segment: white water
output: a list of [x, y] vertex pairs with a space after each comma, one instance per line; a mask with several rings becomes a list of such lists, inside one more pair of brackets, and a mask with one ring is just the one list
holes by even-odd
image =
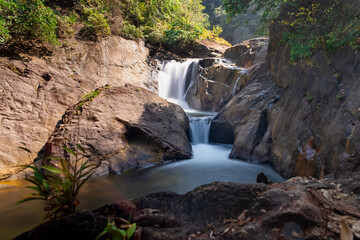
[[187, 81], [190, 86], [197, 74], [198, 66], [198, 59], [191, 59], [184, 62], [178, 62], [173, 60], [169, 62], [164, 62], [160, 71], [159, 74], [158, 82], [159, 96], [169, 101], [179, 105], [184, 109], [189, 109], [189, 107], [185, 100], [185, 95], [187, 88]]
[[206, 116], [204, 117], [191, 117], [189, 118], [190, 132], [191, 143], [195, 145], [196, 144], [205, 143], [203, 144], [208, 144], [209, 142], [209, 136], [211, 124], [213, 117]]

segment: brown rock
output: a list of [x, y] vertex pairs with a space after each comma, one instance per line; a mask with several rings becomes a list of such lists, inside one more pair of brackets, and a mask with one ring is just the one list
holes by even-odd
[[254, 38], [256, 39], [251, 39], [240, 43], [227, 49], [223, 55], [224, 57], [230, 59], [239, 66], [246, 68], [249, 68], [255, 64], [261, 62], [266, 62], [267, 50], [269, 39], [267, 38]]
[[219, 111], [233, 96], [237, 86], [236, 85], [244, 74], [246, 70], [232, 66], [213, 61], [209, 59], [205, 59], [200, 62], [200, 66], [205, 66], [198, 77], [195, 81], [189, 88], [186, 94], [186, 100], [191, 108], [206, 111]]
[[[103, 39], [98, 42], [71, 42], [56, 50], [54, 56], [44, 58], [28, 57], [23, 61], [19, 60], [10, 60], [2, 58], [0, 62], [0, 171], [0, 179], [4, 179], [21, 170], [15, 166], [31, 163], [53, 131], [56, 124], [66, 109], [80, 100], [83, 95], [98, 87], [108, 84], [112, 86], [124, 85], [126, 83], [136, 84], [152, 90], [156, 90], [157, 83], [155, 78], [151, 76], [151, 69], [146, 62], [148, 51], [143, 42], [129, 41], [116, 36]], [[28, 148], [32, 153], [20, 150], [19, 146]], [[13, 178], [23, 177], [23, 174], [15, 177]]]
[[63, 145], [73, 148], [77, 143], [86, 149], [85, 154], [89, 160], [97, 165], [96, 176], [108, 173], [119, 173], [128, 168], [139, 167], [164, 160], [186, 159], [191, 157], [191, 147], [185, 132], [188, 127], [188, 120], [183, 110], [178, 106], [167, 101], [144, 89], [128, 85], [124, 87], [115, 87], [100, 89], [101, 93], [90, 102], [86, 102], [80, 108], [78, 104], [68, 109], [54, 132], [46, 143], [41, 157], [54, 156], [67, 157], [61, 149]]

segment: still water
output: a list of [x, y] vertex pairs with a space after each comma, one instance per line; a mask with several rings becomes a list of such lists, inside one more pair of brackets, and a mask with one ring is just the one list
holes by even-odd
[[[256, 178], [258, 173], [263, 172], [274, 182], [279, 182], [284, 180], [280, 175], [269, 166], [265, 165], [259, 165], [237, 160], [232, 160], [228, 158], [231, 149], [231, 145], [220, 145], [198, 144], [193, 146], [193, 159], [180, 161], [127, 172], [120, 175], [108, 175], [95, 178], [84, 185], [80, 192], [80, 203], [79, 208], [89, 210], [97, 208], [105, 204], [119, 201], [125, 199], [139, 197], [153, 192], [162, 191], [172, 191], [178, 193], [185, 193], [201, 185], [217, 181], [244, 183], [256, 183]], [[17, 181], [10, 184], [17, 185], [13, 188], [0, 190], [0, 239], [4, 240], [13, 238], [23, 232], [30, 229], [38, 224], [44, 213], [43, 206], [41, 201], [34, 201], [25, 203], [18, 205], [13, 204], [24, 194], [31, 192], [25, 188], [27, 182], [23, 181]]]

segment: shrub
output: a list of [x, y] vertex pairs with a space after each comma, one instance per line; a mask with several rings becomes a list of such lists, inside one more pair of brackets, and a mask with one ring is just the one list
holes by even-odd
[[143, 33], [141, 28], [131, 24], [127, 21], [126, 22], [125, 20], [124, 25], [121, 31], [121, 36], [127, 39], [132, 39], [130, 40], [138, 39], [142, 39], [143, 37]]
[[221, 27], [217, 25], [218, 26], [213, 26], [213, 31], [207, 30], [206, 29], [200, 37], [202, 39], [207, 39], [229, 47], [232, 45], [224, 39], [220, 37], [221, 32], [222, 34], [222, 29]]
[[52, 157], [50, 159], [55, 160], [60, 167], [43, 166], [42, 168], [47, 171], [44, 176], [41, 172], [42, 170], [32, 166], [24, 166], [34, 170], [34, 175], [24, 179], [33, 185], [26, 187], [33, 190], [37, 193], [35, 193], [25, 196], [20, 200], [16, 202], [19, 204], [27, 201], [36, 200], [45, 200], [48, 206], [43, 210], [48, 211], [42, 220], [68, 215], [74, 212], [79, 202], [77, 198], [80, 189], [87, 180], [92, 176], [95, 165], [89, 164], [89, 162], [84, 160], [84, 150], [81, 146], [77, 145], [78, 149], [82, 154], [81, 156], [77, 150], [76, 152], [68, 148], [64, 147], [63, 148], [65, 152], [75, 157], [73, 161], [62, 158]]
[[73, 36], [74, 32], [72, 25], [74, 22], [69, 16], [63, 15], [65, 16], [59, 16], [58, 14], [57, 19], [57, 26], [58, 24], [57, 33], [58, 37], [63, 38], [65, 38]]
[[109, 25], [107, 21], [107, 20], [103, 14], [95, 9], [91, 8], [86, 8], [86, 6], [83, 10], [84, 15], [88, 18], [86, 24], [89, 28], [92, 33], [98, 36], [102, 37], [106, 36], [111, 35], [111, 33]]
[[[4, 21], [7, 27], [9, 36], [13, 39], [20, 40], [38, 40], [44, 42], [57, 43], [56, 35], [55, 31], [57, 27], [56, 22], [56, 18], [53, 12], [50, 8], [44, 6], [43, 0], [29, 0], [25, 1], [19, 0], [3, 0], [0, 5], [1, 7], [1, 12], [4, 17], [1, 25], [4, 26]], [[3, 39], [6, 34], [6, 30], [0, 30]]]
[[9, 39], [10, 35], [9, 34], [9, 28], [8, 30], [7, 25], [4, 19], [0, 17], [0, 44], [1, 44], [5, 42]]

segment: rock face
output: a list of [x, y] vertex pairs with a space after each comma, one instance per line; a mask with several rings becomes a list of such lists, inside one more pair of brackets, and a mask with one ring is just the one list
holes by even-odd
[[241, 42], [241, 43], [227, 49], [226, 50], [223, 55], [226, 58], [230, 59], [239, 66], [246, 68], [250, 67], [257, 63], [266, 61], [267, 52], [269, 40], [268, 38], [256, 38], [245, 41]]
[[206, 111], [219, 111], [233, 96], [236, 89], [236, 85], [239, 81], [239, 80], [246, 71], [246, 69], [236, 67], [227, 63], [220, 62], [213, 59], [205, 59], [200, 62], [201, 71], [197, 78], [194, 82], [188, 89], [186, 96], [186, 100], [191, 108]]
[[[235, 143], [230, 154], [230, 158], [247, 159], [257, 162], [267, 161], [270, 159], [271, 145], [270, 133], [268, 130], [268, 124], [270, 120], [268, 116], [269, 111], [279, 98], [279, 90], [270, 77], [267, 65], [263, 63], [254, 66], [241, 80], [239, 84], [244, 86], [236, 96], [232, 98], [228, 104], [223, 108], [213, 120], [210, 133], [210, 141], [216, 142], [219, 138], [224, 143]], [[230, 129], [233, 129], [233, 135], [229, 134]]]
[[77, 143], [84, 148], [87, 159], [98, 166], [95, 175], [100, 175], [108, 173], [121, 173], [123, 169], [139, 167], [164, 160], [186, 159], [191, 157], [191, 147], [186, 134], [188, 127], [188, 119], [181, 107], [171, 103], [142, 88], [127, 85], [126, 87], [116, 87], [97, 89], [101, 93], [90, 101], [83, 103], [81, 102], [68, 109], [44, 147], [39, 157], [56, 156], [67, 157], [61, 147], [65, 145], [73, 150]]
[[[360, 74], [360, 55], [349, 48], [345, 48], [326, 57], [323, 53], [318, 52], [308, 60], [291, 62], [289, 51], [286, 47], [277, 44], [281, 41], [282, 31], [278, 26], [272, 26], [267, 59], [267, 64], [262, 67], [252, 67], [252, 75], [248, 81], [244, 81], [240, 78], [235, 90], [237, 94], [222, 108], [214, 119], [211, 129], [210, 140], [215, 142], [234, 143], [230, 157], [254, 161], [270, 161], [276, 169], [284, 176], [308, 176], [321, 177], [325, 174], [335, 172], [336, 176], [358, 168], [360, 161], [360, 100], [359, 82]], [[231, 48], [223, 55], [235, 60], [239, 56], [237, 63], [245, 67], [241, 60], [253, 65], [253, 59], [246, 54], [256, 49], [250, 46], [247, 53], [245, 43], [236, 47]], [[257, 55], [254, 51], [252, 56]]]
[[[21, 60], [9, 60], [2, 58], [0, 62], [0, 168], [0, 179], [6, 178], [20, 170], [14, 166], [31, 163], [38, 152], [47, 140], [55, 128], [57, 122], [61, 117], [66, 109], [80, 100], [81, 96], [93, 90], [106, 84], [113, 86], [123, 85], [130, 82], [155, 91], [157, 87], [157, 81], [151, 76], [151, 69], [146, 62], [149, 53], [142, 42], [129, 41], [118, 37], [110, 37], [97, 42], [84, 42], [70, 43], [68, 47], [59, 48], [57, 53], [44, 59], [25, 57]], [[28, 148], [32, 153], [19, 150], [19, 146]], [[20, 143], [24, 142], [25, 146]]]
[[342, 218], [349, 225], [354, 234], [359, 238], [360, 234], [359, 221], [360, 217], [359, 202], [356, 195], [345, 193], [338, 184], [327, 180], [321, 181], [297, 177], [282, 183], [268, 186], [263, 184], [246, 184], [224, 183], [217, 182], [202, 186], [184, 195], [167, 192], [154, 193], [144, 197], [130, 201], [129, 200], [114, 204], [105, 206], [93, 212], [78, 213], [65, 218], [41, 225], [21, 235], [14, 239], [48, 239], [51, 229], [67, 229], [68, 223], [75, 222], [76, 227], [71, 227], [72, 231], [59, 231], [51, 239], [76, 239], [76, 236], [93, 236], [101, 232], [100, 227], [104, 226], [104, 216], [112, 216], [116, 218], [130, 219], [137, 224], [137, 229], [134, 239], [159, 239], [249, 239], [305, 239], [324, 240], [339, 239], [340, 229]]

